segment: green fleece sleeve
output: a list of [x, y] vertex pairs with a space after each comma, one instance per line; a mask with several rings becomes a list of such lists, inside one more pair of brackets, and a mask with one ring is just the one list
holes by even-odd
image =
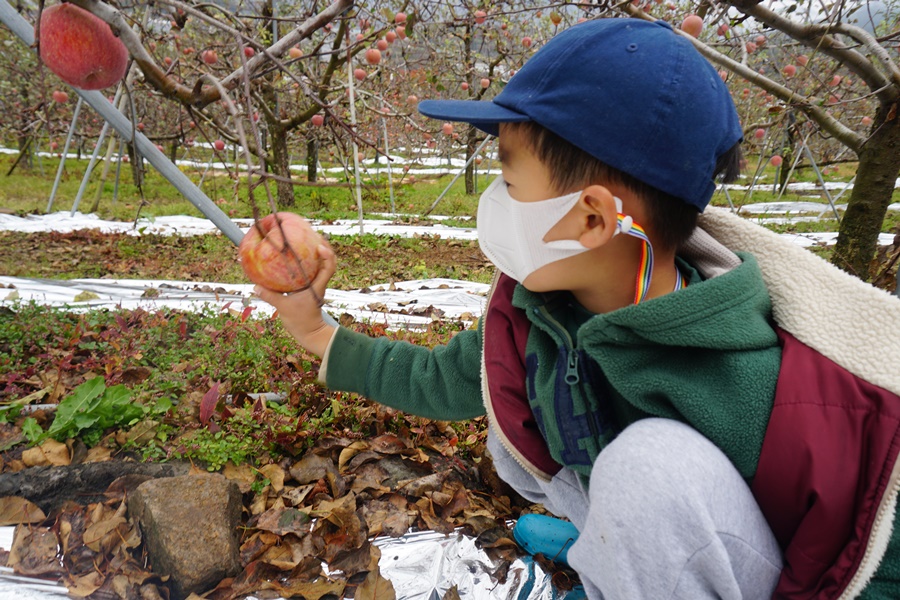
[[484, 414], [480, 378], [481, 335], [479, 331], [471, 330], [460, 332], [446, 345], [430, 349], [405, 342], [371, 337], [340, 327], [336, 332], [328, 354], [325, 384], [332, 389], [356, 392], [380, 403], [413, 414], [437, 420], [464, 420]]

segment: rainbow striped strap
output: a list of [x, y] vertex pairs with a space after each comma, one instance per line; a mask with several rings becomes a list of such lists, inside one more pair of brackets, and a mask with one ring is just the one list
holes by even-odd
[[636, 277], [635, 288], [634, 304], [638, 304], [644, 300], [649, 290], [653, 271], [654, 257], [651, 243], [644, 229], [638, 224], [633, 222], [631, 217], [618, 213], [617, 218], [619, 229], [622, 233], [635, 237], [643, 241], [640, 266]]

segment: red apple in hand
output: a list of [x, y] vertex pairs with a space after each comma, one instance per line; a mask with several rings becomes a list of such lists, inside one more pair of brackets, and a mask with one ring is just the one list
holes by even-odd
[[99, 90], [110, 86], [121, 80], [125, 73], [129, 57], [129, 53], [120, 39], [114, 35], [108, 24], [91, 13], [70, 3], [62, 3], [42, 10], [40, 26], [40, 57], [44, 64], [64, 81], [74, 87], [86, 90]]
[[[280, 292], [291, 292], [307, 288], [318, 272], [320, 264], [317, 248], [324, 243], [323, 239], [311, 226], [307, 220], [297, 214], [286, 212], [279, 212], [275, 214], [269, 214], [249, 229], [239, 245], [239, 254], [242, 268], [249, 279], [259, 285]], [[289, 247], [284, 247], [286, 238]]]

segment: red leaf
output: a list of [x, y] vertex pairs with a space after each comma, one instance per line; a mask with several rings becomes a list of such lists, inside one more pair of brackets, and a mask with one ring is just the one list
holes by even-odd
[[243, 310], [240, 318], [241, 322], [245, 322], [249, 317], [252, 312], [252, 311], [256, 308], [252, 306], [248, 306], [243, 309]]
[[216, 381], [207, 393], [202, 398], [200, 406], [200, 421], [205, 425], [214, 412], [218, 399], [218, 392], [221, 382]]

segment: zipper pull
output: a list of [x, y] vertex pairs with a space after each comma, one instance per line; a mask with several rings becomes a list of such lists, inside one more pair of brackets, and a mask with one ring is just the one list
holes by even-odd
[[565, 376], [565, 382], [569, 385], [575, 385], [579, 383], [580, 379], [578, 371], [578, 352], [574, 349], [569, 351], [567, 368]]

